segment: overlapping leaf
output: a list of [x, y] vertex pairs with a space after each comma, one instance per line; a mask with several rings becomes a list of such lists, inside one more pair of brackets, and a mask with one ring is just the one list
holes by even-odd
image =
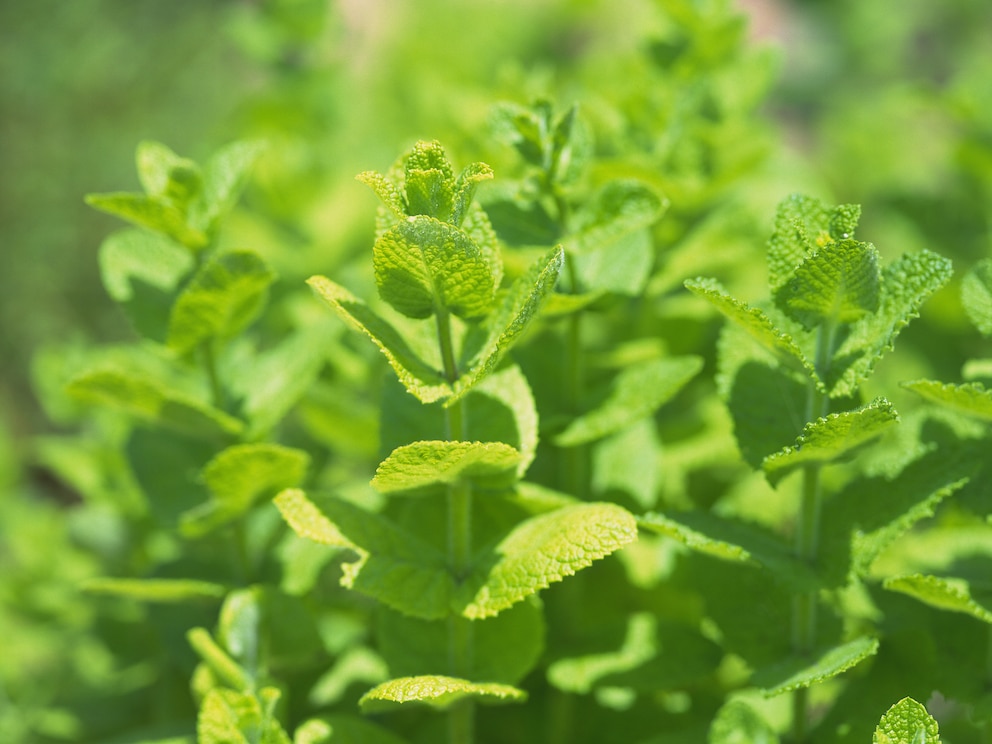
[[219, 688], [208, 693], [202, 704], [197, 723], [197, 736], [199, 744], [291, 744], [289, 737], [282, 728], [275, 713], [275, 704], [281, 694], [274, 688], [264, 688], [257, 695]]
[[898, 415], [889, 402], [880, 398], [856, 410], [828, 415], [806, 425], [795, 444], [765, 458], [763, 465], [766, 475], [773, 484], [792, 471], [805, 465], [825, 464], [837, 460], [880, 435], [899, 420]]
[[938, 725], [935, 719], [929, 714], [924, 706], [911, 698], [904, 698], [889, 709], [881, 718], [873, 734], [872, 744], [940, 744]]
[[440, 675], [423, 675], [393, 679], [380, 685], [366, 693], [358, 702], [364, 712], [388, 710], [398, 704], [419, 703], [438, 710], [445, 710], [463, 699], [470, 698], [482, 703], [498, 703], [521, 702], [526, 699], [526, 693], [507, 684], [476, 682]]
[[992, 259], [987, 258], [978, 262], [967, 272], [962, 280], [961, 289], [961, 297], [964, 308], [972, 323], [986, 336], [992, 336]]
[[422, 496], [459, 482], [469, 484], [474, 492], [503, 492], [515, 483], [521, 456], [517, 449], [499, 442], [422, 441], [396, 448], [378, 467], [371, 485], [382, 493], [392, 495]]
[[189, 226], [183, 213], [180, 209], [165, 200], [140, 194], [125, 193], [89, 194], [85, 200], [90, 206], [118, 217], [134, 224], [168, 236], [190, 249], [197, 250], [207, 246], [208, 236], [202, 231]]
[[983, 590], [974, 589], [966, 579], [918, 574], [904, 576], [890, 577], [883, 582], [883, 586], [887, 589], [909, 595], [928, 605], [950, 611], [968, 614], [986, 623], [992, 623], [992, 592], [987, 588]]
[[961, 384], [942, 383], [928, 380], [919, 380], [903, 383], [903, 386], [929, 401], [962, 413], [988, 421], [992, 421], [992, 391], [986, 389], [981, 382]]

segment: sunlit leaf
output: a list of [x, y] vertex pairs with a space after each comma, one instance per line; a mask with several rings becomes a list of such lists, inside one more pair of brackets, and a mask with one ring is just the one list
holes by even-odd
[[470, 484], [474, 492], [491, 491], [499, 492], [510, 488], [516, 480], [520, 453], [511, 446], [497, 442], [422, 441], [403, 446], [393, 451], [388, 458], [379, 465], [371, 485], [383, 494], [406, 495], [421, 495], [435, 491], [437, 486], [446, 486], [461, 482]]
[[940, 744], [938, 725], [935, 719], [929, 715], [925, 707], [911, 698], [904, 698], [891, 707], [881, 718], [873, 734], [872, 744]]
[[497, 683], [479, 683], [441, 675], [424, 675], [393, 679], [374, 688], [360, 698], [359, 704], [365, 712], [371, 712], [391, 709], [394, 705], [408, 703], [420, 703], [439, 710], [445, 710], [463, 699], [470, 698], [482, 703], [498, 703], [521, 702], [527, 698], [523, 691], [511, 686]]

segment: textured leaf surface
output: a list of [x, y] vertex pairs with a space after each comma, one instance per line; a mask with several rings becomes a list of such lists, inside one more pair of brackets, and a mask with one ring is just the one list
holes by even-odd
[[694, 293], [708, 300], [725, 316], [738, 325], [763, 347], [774, 354], [784, 363], [793, 368], [802, 370], [816, 379], [815, 370], [799, 346], [788, 333], [778, 330], [765, 313], [758, 308], [751, 307], [729, 295], [718, 282], [712, 279], [699, 278], [685, 282], [685, 286]]
[[829, 415], [807, 424], [795, 444], [765, 458], [763, 466], [770, 481], [774, 483], [798, 467], [809, 464], [823, 464], [836, 460], [873, 439], [899, 420], [898, 415], [889, 402], [880, 398], [857, 410]]
[[809, 567], [794, 556], [790, 547], [775, 536], [742, 521], [728, 520], [707, 512], [682, 512], [666, 515], [655, 513], [646, 514], [637, 521], [640, 526], [658, 534], [674, 538], [693, 550], [725, 560], [751, 563], [762, 566], [770, 571], [773, 577], [798, 590], [810, 591], [818, 586], [817, 577]]
[[292, 744], [275, 716], [274, 707], [280, 693], [273, 688], [266, 688], [259, 692], [262, 702], [252, 694], [217, 688], [208, 693], [202, 704], [197, 723], [198, 744]]
[[212, 258], [200, 269], [177, 299], [171, 314], [168, 337], [169, 346], [181, 352], [187, 352], [204, 342], [214, 338], [227, 338], [235, 335], [248, 326], [260, 313], [267, 299], [267, 289], [276, 277], [258, 255], [246, 251], [224, 253]]
[[144, 420], [156, 422], [184, 432], [209, 438], [237, 436], [243, 429], [242, 422], [181, 392], [170, 390], [161, 383], [117, 368], [107, 368], [90, 371], [75, 378], [68, 385], [69, 393], [83, 400], [112, 407]]
[[882, 585], [887, 589], [909, 595], [931, 606], [950, 611], [968, 614], [987, 623], [992, 623], [992, 591], [974, 592], [968, 581], [958, 578], [914, 574], [906, 576], [894, 577], [885, 580]]
[[323, 499], [319, 506], [299, 490], [289, 489], [279, 494], [274, 501], [286, 521], [299, 536], [327, 545], [352, 549], [360, 555], [357, 561], [343, 566], [342, 584], [378, 600], [392, 608], [415, 617], [438, 620], [449, 615], [454, 581], [447, 570], [445, 556], [432, 546], [383, 518], [340, 499]]
[[819, 683], [843, 673], [877, 652], [879, 644], [878, 639], [866, 635], [844, 644], [820, 651], [811, 658], [792, 658], [774, 666], [763, 669], [755, 673], [750, 682], [762, 688], [765, 696], [770, 697]]
[[808, 329], [827, 323], [850, 323], [878, 308], [879, 298], [879, 280], [878, 253], [872, 245], [848, 239], [829, 243], [811, 254], [797, 267], [792, 276], [776, 294], [776, 301], [785, 312]]
[[950, 279], [952, 273], [950, 260], [929, 251], [922, 251], [915, 254], [904, 255], [883, 270], [878, 310], [864, 317], [850, 326], [850, 332], [834, 355], [827, 384], [831, 397], [837, 397], [854, 394], [861, 382], [868, 378], [875, 365], [885, 352], [892, 349], [896, 337], [912, 319], [918, 317], [920, 307], [930, 296]]
[[166, 235], [191, 249], [203, 248], [208, 242], [207, 236], [201, 231], [189, 226], [182, 211], [176, 207], [162, 200], [144, 195], [127, 193], [111, 193], [107, 194], [91, 194], [86, 197], [86, 203], [97, 209], [119, 217], [131, 223]]
[[961, 289], [961, 297], [964, 308], [972, 323], [986, 336], [992, 336], [992, 259], [986, 258], [977, 263], [967, 272], [962, 280]]
[[570, 238], [568, 244], [569, 250], [584, 253], [597, 250], [615, 243], [625, 235], [647, 228], [659, 217], [666, 203], [651, 189], [639, 181], [623, 179], [610, 182], [602, 189], [576, 218], [578, 224], [575, 235]]
[[453, 224], [460, 226], [468, 211], [478, 184], [484, 181], [492, 179], [494, 175], [492, 168], [485, 163], [477, 162], [466, 166], [459, 175], [455, 183], [453, 196], [452, 219]]
[[439, 710], [444, 710], [462, 699], [473, 698], [479, 702], [492, 703], [521, 702], [527, 698], [523, 691], [508, 685], [493, 683], [480, 683], [441, 675], [425, 675], [422, 676], [397, 678], [382, 684], [366, 693], [358, 702], [364, 711], [371, 712], [392, 708], [394, 704], [412, 703], [422, 703]]
[[480, 619], [494, 615], [555, 582], [559, 581], [636, 539], [636, 522], [631, 514], [618, 505], [603, 503], [590, 503], [571, 506], [529, 518], [518, 525], [483, 557], [459, 592], [461, 612], [466, 618]]
[[931, 717], [924, 706], [911, 698], [904, 698], [889, 709], [881, 718], [873, 736], [873, 744], [940, 744], [939, 730], [936, 720]]
[[651, 360], [625, 368], [617, 377], [609, 396], [600, 407], [573, 420], [566, 429], [553, 439], [558, 446], [576, 446], [600, 439], [622, 429], [651, 414], [659, 407], [673, 397], [702, 367], [702, 359], [693, 355], [675, 358]]
[[370, 187], [382, 201], [385, 206], [396, 220], [404, 219], [407, 215], [406, 206], [403, 195], [388, 178], [377, 172], [367, 171], [357, 175], [355, 179]]
[[992, 421], [992, 391], [986, 389], [982, 383], [950, 384], [927, 380], [920, 380], [903, 383], [903, 386], [931, 402], [935, 403], [965, 414]]
[[451, 389], [439, 372], [422, 361], [393, 327], [369, 308], [366, 304], [338, 285], [322, 276], [313, 276], [307, 282], [348, 324], [369, 336], [386, 357], [397, 376], [410, 393], [426, 404], [451, 395]]
[[501, 299], [488, 321], [490, 332], [482, 347], [464, 367], [466, 371], [457, 381], [455, 392], [449, 403], [459, 399], [484, 377], [491, 372], [536, 315], [544, 302], [553, 289], [563, 265], [564, 253], [560, 247], [554, 249], [532, 266], [528, 272], [516, 280], [509, 290]]
[[435, 491], [437, 486], [446, 486], [461, 482], [470, 483], [474, 491], [502, 491], [511, 487], [516, 480], [517, 468], [521, 459], [520, 453], [511, 446], [498, 442], [421, 441], [395, 449], [378, 467], [371, 485], [383, 494], [421, 495]]
[[439, 309], [446, 309], [458, 316], [468, 318], [484, 315], [492, 308], [494, 297], [494, 277], [488, 262], [478, 246], [462, 231], [435, 218], [422, 215], [405, 219], [380, 236], [373, 249], [373, 264], [377, 286], [383, 299], [401, 313], [413, 318], [427, 318]]
[[121, 596], [149, 602], [173, 603], [190, 601], [217, 600], [224, 596], [226, 589], [223, 585], [204, 581], [181, 579], [143, 579], [95, 578], [87, 581], [83, 586], [84, 590], [91, 593]]

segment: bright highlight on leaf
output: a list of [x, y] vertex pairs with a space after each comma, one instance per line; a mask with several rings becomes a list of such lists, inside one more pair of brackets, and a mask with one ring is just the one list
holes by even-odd
[[972, 416], [988, 421], [992, 421], [992, 391], [986, 389], [983, 384], [978, 382], [962, 384], [944, 383], [927, 380], [920, 380], [903, 383], [903, 386], [929, 401], [967, 415]]
[[909, 595], [928, 605], [953, 612], [965, 613], [987, 623], [992, 623], [992, 592], [987, 589], [981, 593], [973, 592], [969, 582], [964, 579], [917, 574], [888, 578], [883, 582], [883, 586], [887, 589]]
[[904, 698], [890, 708], [882, 717], [873, 735], [873, 744], [941, 744], [937, 722], [927, 711], [925, 707], [911, 698]]
[[503, 491], [511, 487], [516, 480], [517, 467], [521, 459], [520, 453], [511, 446], [497, 442], [426, 441], [413, 443], [394, 450], [387, 459], [380, 464], [371, 485], [385, 495], [422, 495], [435, 491], [437, 486], [453, 485], [461, 480], [477, 491]]
[[396, 705], [407, 703], [420, 703], [439, 710], [445, 710], [463, 699], [470, 698], [483, 703], [499, 703], [522, 702], [527, 698], [523, 691], [508, 685], [493, 683], [480, 683], [446, 676], [432, 675], [425, 676], [405, 677], [391, 680], [372, 689], [360, 699], [359, 704], [364, 712], [373, 712], [390, 709]]
[[228, 590], [222, 585], [204, 581], [185, 579], [126, 579], [109, 577], [90, 579], [83, 584], [83, 589], [89, 593], [111, 595], [132, 598], [140, 601], [164, 603], [180, 603], [190, 601], [215, 601], [222, 598]]
[[201, 707], [197, 725], [198, 744], [291, 744], [289, 737], [282, 728], [275, 714], [275, 706], [280, 694], [275, 688], [263, 688], [258, 695], [219, 688], [208, 693]]

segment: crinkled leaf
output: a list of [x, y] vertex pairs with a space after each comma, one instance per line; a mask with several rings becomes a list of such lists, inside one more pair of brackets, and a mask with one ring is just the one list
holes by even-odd
[[242, 515], [263, 497], [301, 483], [309, 466], [310, 458], [306, 452], [274, 444], [257, 443], [236, 445], [222, 451], [204, 467], [201, 476], [211, 495], [211, 500], [184, 514], [181, 521], [182, 532], [189, 537], [197, 537]]
[[796, 590], [811, 591], [819, 585], [818, 579], [809, 566], [795, 557], [791, 548], [777, 537], [743, 521], [725, 519], [707, 512], [680, 512], [671, 514], [649, 513], [638, 519], [639, 526], [677, 540], [693, 550], [724, 560], [746, 562], [766, 568], [775, 579]]
[[461, 700], [471, 698], [481, 703], [497, 703], [520, 702], [526, 700], [526, 692], [505, 684], [472, 682], [462, 679], [437, 675], [424, 675], [413, 677], [404, 677], [391, 680], [372, 689], [359, 700], [359, 704], [364, 712], [372, 712], [392, 709], [396, 704], [413, 703], [421, 703], [438, 710], [445, 710]]
[[358, 175], [355, 179], [370, 187], [382, 201], [385, 206], [396, 220], [404, 219], [407, 215], [407, 211], [403, 196], [396, 188], [392, 181], [376, 171], [366, 171]]
[[[483, 623], [463, 619], [458, 622], [471, 623], [471, 642], [472, 678], [517, 685], [536, 665], [544, 648], [545, 625], [540, 603], [536, 601], [523, 601]], [[443, 673], [450, 666], [450, 627], [448, 623], [416, 619], [382, 608], [377, 614], [375, 632], [378, 649], [388, 664], [391, 675], [398, 676], [429, 673]]]
[[131, 223], [171, 237], [188, 248], [196, 250], [206, 246], [208, 239], [204, 232], [189, 226], [182, 211], [175, 206], [161, 199], [140, 194], [124, 193], [109, 193], [107, 194], [91, 194], [86, 197], [87, 204], [99, 210], [119, 217]]
[[366, 304], [338, 285], [322, 276], [313, 276], [306, 282], [350, 325], [369, 336], [386, 357], [395, 372], [408, 391], [424, 403], [434, 402], [451, 394], [451, 389], [439, 372], [422, 361], [412, 350], [396, 329], [371, 310]]
[[526, 519], [476, 561], [469, 578], [458, 590], [460, 611], [465, 617], [479, 619], [491, 616], [602, 558], [636, 539], [636, 523], [634, 517], [622, 507], [605, 502], [574, 505]]
[[808, 656], [790, 658], [778, 664], [760, 670], [753, 675], [751, 683], [762, 688], [765, 696], [770, 697], [819, 683], [843, 673], [878, 652], [879, 639], [868, 636], [863, 636], [841, 645], [819, 650]]
[[644, 229], [657, 220], [666, 206], [665, 201], [653, 190], [641, 182], [633, 180], [616, 180], [608, 183], [576, 217], [576, 231], [567, 241], [567, 248], [580, 254], [600, 249], [615, 243], [628, 234]]
[[378, 238], [373, 249], [373, 267], [380, 296], [399, 312], [413, 318], [428, 318], [439, 309], [445, 309], [460, 317], [471, 318], [487, 314], [494, 303], [494, 278], [488, 262], [480, 249], [465, 232], [432, 217], [422, 215], [408, 218], [388, 230]]
[[874, 439], [899, 420], [898, 414], [887, 400], [879, 398], [854, 411], [830, 414], [806, 425], [795, 444], [765, 458], [763, 465], [766, 475], [773, 484], [798, 467], [811, 464], [825, 464], [836, 460]]
[[452, 223], [457, 226], [461, 225], [463, 220], [467, 213], [477, 187], [479, 183], [493, 178], [494, 174], [492, 168], [485, 163], [477, 162], [465, 167], [459, 175], [454, 185], [453, 206], [451, 218]]
[[929, 714], [924, 706], [908, 696], [892, 706], [881, 718], [872, 738], [873, 744], [940, 744], [938, 725], [935, 719]]
[[887, 578], [883, 583], [884, 588], [911, 596], [926, 604], [940, 609], [968, 614], [987, 623], [992, 623], [992, 592], [988, 589], [975, 591], [966, 579], [951, 577], [943, 577], [919, 574]]
[[597, 408], [573, 420], [566, 429], [553, 438], [556, 445], [566, 447], [575, 446], [591, 442], [618, 431], [651, 414], [659, 407], [673, 397], [702, 367], [703, 360], [695, 355], [666, 359], [652, 359], [626, 368], [618, 375], [606, 400]]
[[903, 386], [929, 401], [965, 414], [987, 420], [992, 420], [992, 391], [986, 389], [982, 383], [978, 382], [962, 384], [941, 383], [936, 381], [923, 380], [902, 383]]
[[115, 408], [140, 419], [161, 424], [180, 431], [209, 439], [234, 437], [241, 433], [244, 427], [241, 421], [184, 393], [170, 389], [162, 382], [112, 366], [87, 372], [74, 378], [67, 387], [70, 394], [82, 400]]
[[985, 258], [977, 263], [967, 272], [962, 280], [961, 289], [961, 298], [965, 311], [969, 318], [982, 334], [986, 336], [992, 336], [992, 258]]
[[777, 329], [765, 313], [758, 308], [751, 307], [729, 295], [716, 280], [704, 278], [685, 281], [686, 288], [709, 301], [724, 315], [743, 329], [764, 348], [771, 352], [781, 361], [788, 366], [803, 371], [819, 383], [814, 367], [806, 358], [798, 344], [789, 334]]
[[461, 482], [470, 484], [474, 492], [494, 491], [501, 492], [511, 488], [517, 477], [517, 469], [522, 455], [511, 446], [498, 442], [422, 441], [396, 448], [378, 467], [371, 485], [383, 494], [419, 496], [436, 491], [439, 486], [446, 486]]
[[289, 737], [282, 728], [275, 714], [275, 704], [281, 694], [274, 688], [263, 688], [258, 695], [217, 688], [208, 693], [202, 704], [197, 723], [198, 744], [291, 744]]
[[462, 397], [477, 383], [494, 369], [502, 357], [512, 346], [530, 322], [537, 314], [543, 303], [553, 289], [563, 265], [564, 251], [559, 247], [552, 250], [543, 258], [534, 264], [528, 272], [517, 279], [506, 294], [502, 296], [498, 306], [487, 321], [490, 329], [489, 335], [482, 347], [464, 367], [466, 371], [457, 381], [454, 395], [447, 401], [449, 405]]
[[216, 255], [204, 264], [179, 296], [173, 307], [169, 325], [168, 345], [183, 354], [212, 339], [233, 337], [257, 318], [267, 300], [268, 288], [275, 278], [274, 274], [257, 254], [245, 251], [238, 251]]
[[831, 397], [840, 397], [854, 394], [859, 386], [870, 374], [877, 362], [887, 350], [891, 350], [898, 334], [918, 313], [923, 302], [949, 280], [952, 272], [950, 260], [928, 251], [922, 251], [915, 254], [905, 255], [885, 268], [882, 273], [878, 311], [865, 316], [850, 326], [850, 332], [832, 358], [827, 386]]
[[223, 597], [226, 591], [224, 586], [216, 583], [187, 579], [131, 579], [103, 577], [87, 580], [83, 586], [84, 590], [90, 593], [126, 597], [146, 602], [177, 603], [192, 601], [215, 601]]
[[713, 720], [708, 733], [707, 744], [779, 744], [780, 739], [768, 721], [743, 700], [731, 699], [720, 708]]
[[299, 536], [327, 545], [349, 548], [358, 553], [360, 559], [343, 567], [342, 584], [371, 597], [403, 613], [426, 619], [439, 619], [449, 615], [454, 582], [446, 567], [445, 557], [441, 552], [380, 516], [366, 511], [346, 501], [335, 499], [323, 499], [319, 506], [308, 498], [302, 491], [291, 489], [279, 494], [274, 501], [284, 518]]
[[445, 179], [453, 182], [454, 178], [453, 171], [442, 146], [437, 140], [427, 141], [423, 140], [416, 143], [414, 147], [402, 159], [406, 176], [413, 172], [420, 171], [437, 170], [441, 172]]
[[503, 279], [504, 271], [501, 246], [499, 240], [487, 214], [478, 204], [473, 203], [467, 206], [461, 225], [461, 229], [473, 242], [479, 249], [490, 268], [493, 278], [493, 286], [498, 289]]
[[797, 267], [792, 276], [775, 294], [776, 302], [783, 311], [806, 328], [811, 329], [824, 324], [849, 323], [877, 310], [879, 301], [879, 282], [878, 253], [872, 245], [849, 239], [829, 243], [813, 252]]
[[406, 174], [405, 187], [408, 211], [410, 215], [418, 215], [429, 216], [442, 221], [448, 221], [452, 214], [454, 195], [453, 184], [441, 169], [432, 168], [423, 170], [408, 170]]

